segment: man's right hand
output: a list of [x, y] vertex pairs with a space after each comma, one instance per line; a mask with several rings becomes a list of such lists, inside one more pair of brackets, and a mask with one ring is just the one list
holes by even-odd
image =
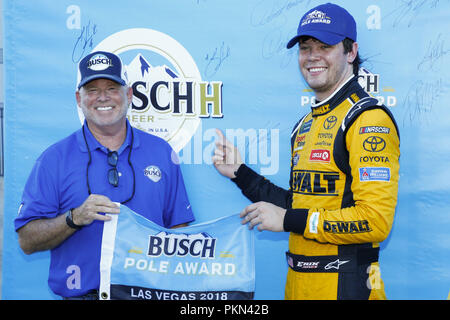
[[120, 213], [120, 207], [115, 203], [111, 201], [108, 197], [101, 195], [95, 194], [91, 194], [84, 202], [80, 207], [73, 209], [72, 213], [72, 217], [73, 221], [76, 225], [89, 225], [95, 220], [109, 221], [111, 219], [109, 216], [100, 214], [100, 213], [109, 213], [116, 214]]
[[243, 162], [239, 151], [230, 141], [226, 139], [222, 132], [217, 128], [216, 131], [218, 138], [216, 141], [216, 146], [214, 154], [212, 157], [212, 160], [215, 167], [221, 174], [229, 178], [236, 178], [234, 172], [237, 171], [240, 166]]

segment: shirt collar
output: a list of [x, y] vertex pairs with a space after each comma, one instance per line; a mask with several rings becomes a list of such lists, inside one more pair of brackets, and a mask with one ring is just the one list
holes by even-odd
[[[93, 135], [89, 129], [85, 119], [83, 126], [76, 132], [77, 140], [78, 144], [82, 152], [87, 152], [86, 142], [88, 146], [89, 146], [89, 151], [93, 151], [99, 149], [106, 153], [108, 152], [107, 148], [99, 143]], [[127, 119], [126, 121], [127, 131], [126, 137], [124, 142], [121, 146], [117, 151], [120, 155], [132, 142], [133, 146], [133, 149], [137, 148], [140, 144], [139, 136], [135, 130], [138, 130], [132, 127]], [[133, 143], [132, 138], [131, 132], [133, 129]], [[84, 136], [86, 137], [86, 141], [85, 140]], [[84, 130], [84, 135], [82, 134]]]

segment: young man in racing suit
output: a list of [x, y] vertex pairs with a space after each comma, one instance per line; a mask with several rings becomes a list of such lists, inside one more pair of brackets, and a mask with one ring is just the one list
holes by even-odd
[[379, 243], [387, 237], [392, 226], [397, 199], [399, 172], [399, 132], [393, 116], [388, 109], [366, 93], [357, 81], [358, 59], [356, 36], [356, 24], [352, 16], [341, 7], [329, 3], [311, 9], [301, 19], [297, 34], [288, 44], [288, 49], [299, 42], [299, 65], [303, 76], [315, 93], [315, 100], [312, 104], [311, 111], [296, 124], [291, 137], [292, 155], [289, 191], [279, 188], [243, 164], [237, 149], [218, 131], [219, 138], [213, 161], [215, 166], [220, 173], [232, 179], [242, 191], [253, 203], [242, 211], [243, 222], [260, 230], [289, 231], [289, 251], [285, 254], [289, 267], [285, 291], [285, 299], [385, 299], [384, 286], [380, 276], [378, 261]]

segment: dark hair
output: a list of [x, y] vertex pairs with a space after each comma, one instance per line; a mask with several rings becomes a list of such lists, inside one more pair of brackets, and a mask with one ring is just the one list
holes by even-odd
[[[357, 77], [359, 70], [361, 63], [362, 65], [363, 60], [360, 58], [359, 53], [358, 51], [357, 54], [352, 64], [353, 64], [353, 72]], [[343, 41], [344, 50], [344, 54], [345, 54], [351, 51], [353, 46], [354, 41], [353, 40], [349, 38], [345, 38]]]

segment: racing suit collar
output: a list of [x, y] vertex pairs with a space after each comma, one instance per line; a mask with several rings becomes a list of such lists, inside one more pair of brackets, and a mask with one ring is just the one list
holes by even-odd
[[358, 84], [356, 75], [352, 75], [326, 99], [322, 101], [316, 101], [314, 96], [312, 99], [311, 104], [312, 115], [313, 117], [322, 115], [326, 114], [335, 108], [346, 96], [346, 92], [355, 85]]

